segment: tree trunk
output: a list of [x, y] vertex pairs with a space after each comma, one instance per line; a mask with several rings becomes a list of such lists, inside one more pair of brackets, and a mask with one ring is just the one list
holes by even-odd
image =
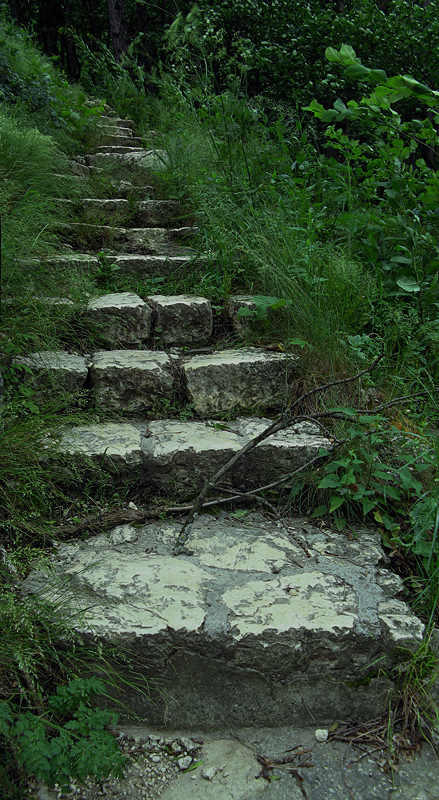
[[120, 62], [123, 54], [125, 52], [127, 45], [127, 33], [124, 0], [107, 0], [108, 11], [109, 15], [109, 24], [114, 54], [116, 61]]

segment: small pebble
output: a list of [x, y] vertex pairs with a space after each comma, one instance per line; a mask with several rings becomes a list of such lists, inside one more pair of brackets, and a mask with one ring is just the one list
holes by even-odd
[[214, 766], [210, 766], [212, 767], [207, 767], [202, 769], [201, 774], [204, 779], [208, 780], [212, 780], [216, 773], [217, 773], [217, 768]]
[[329, 733], [327, 729], [316, 729], [315, 734], [316, 741], [322, 743], [326, 742], [328, 738], [328, 733]]
[[179, 759], [178, 760], [177, 762], [180, 770], [182, 771], [186, 769], [191, 765], [192, 761], [192, 757], [188, 755]]

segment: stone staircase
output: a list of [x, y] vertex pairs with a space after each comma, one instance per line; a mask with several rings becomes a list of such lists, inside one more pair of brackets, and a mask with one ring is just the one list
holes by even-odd
[[[59, 545], [50, 574], [31, 573], [26, 589], [57, 600], [82, 634], [130, 645], [148, 667], [148, 677], [156, 681], [149, 694], [123, 691], [127, 709], [154, 723], [185, 727], [241, 725], [270, 725], [332, 722], [343, 716], [376, 714], [385, 708], [388, 688], [382, 673], [405, 656], [399, 648], [414, 649], [422, 642], [423, 626], [404, 602], [402, 581], [390, 572], [378, 535], [363, 530], [342, 534], [295, 519], [278, 520], [243, 510], [241, 517], [216, 509], [215, 515], [199, 514], [192, 527], [188, 553], [172, 556], [179, 525], [172, 517], [146, 524], [134, 521], [85, 541]], [[79, 310], [66, 298], [39, 298], [38, 302], [60, 303], [100, 345], [91, 352], [38, 352], [16, 360], [31, 371], [27, 378], [39, 399], [58, 393], [87, 393], [97, 414], [107, 421], [63, 429], [56, 451], [64, 458], [90, 458], [106, 470], [114, 485], [134, 486], [147, 505], [153, 493], [182, 498], [193, 497], [208, 478], [270, 424], [270, 415], [280, 412], [297, 373], [298, 358], [239, 344], [225, 349], [215, 335], [213, 310], [208, 298], [120, 292], [95, 297]], [[179, 204], [175, 200], [131, 199], [138, 193], [154, 195], [147, 184], [153, 171], [166, 165], [166, 152], [144, 148], [132, 122], [109, 116], [101, 119], [102, 142], [95, 153], [73, 163], [73, 170], [83, 178], [110, 163], [124, 169], [119, 198], [84, 199], [80, 219], [65, 226], [66, 241], [76, 249], [51, 259], [52, 264], [70, 265], [94, 274], [102, 258], [92, 251], [105, 246], [105, 259], [121, 273], [144, 280], [195, 264], [201, 270], [208, 259], [196, 250], [197, 230], [184, 222]], [[304, 465], [332, 444], [316, 425], [304, 421], [269, 437], [238, 461], [221, 486], [225, 493], [249, 491], [271, 484]], [[240, 306], [251, 301], [237, 296], [230, 303], [230, 324]], [[144, 185], [135, 187], [130, 180], [132, 169], [144, 171]], [[113, 226], [115, 216], [131, 212], [131, 226]], [[130, 508], [142, 518], [139, 499]], [[87, 241], [87, 253], [78, 250]]]

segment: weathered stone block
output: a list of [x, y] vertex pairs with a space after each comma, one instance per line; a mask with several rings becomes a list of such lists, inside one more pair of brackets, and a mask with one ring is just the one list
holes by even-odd
[[[142, 440], [144, 459], [143, 469], [145, 480], [153, 486], [165, 491], [178, 489], [189, 491], [201, 488], [206, 477], [213, 474], [251, 440], [268, 428], [271, 420], [256, 418], [247, 418], [225, 424], [221, 423], [183, 422], [168, 420], [155, 420], [148, 424], [149, 435]], [[266, 485], [290, 473], [316, 456], [321, 448], [331, 449], [330, 441], [318, 433], [317, 427], [306, 423], [300, 423], [285, 431], [281, 431], [260, 444], [246, 455], [224, 479], [228, 485], [244, 490]]]
[[59, 589], [67, 615], [70, 609], [76, 626], [82, 635], [91, 634], [111, 643], [127, 642], [145, 659], [154, 677], [170, 680], [163, 698], [158, 693], [149, 699], [130, 691], [124, 699], [130, 709], [158, 725], [163, 724], [163, 715], [174, 726], [217, 728], [232, 725], [275, 725], [309, 724], [309, 712], [323, 724], [357, 714], [371, 717], [385, 710], [388, 697], [383, 685], [372, 680], [378, 671], [408, 658], [400, 648], [415, 650], [422, 641], [424, 626], [404, 602], [387, 599], [377, 581], [377, 570], [386, 560], [377, 535], [363, 535], [360, 548], [335, 532], [313, 528], [305, 532], [301, 519], [284, 518], [281, 525], [253, 512], [240, 521], [223, 512], [215, 517], [200, 514], [194, 522], [188, 543], [191, 552], [175, 559], [171, 552], [181, 526], [171, 518], [140, 527], [124, 526], [125, 534], [94, 536], [87, 543], [63, 544], [58, 550], [50, 573], [33, 572], [25, 583], [25, 591], [53, 597]]
[[89, 302], [87, 307], [86, 316], [96, 329], [99, 336], [114, 345], [123, 344], [140, 343], [146, 340], [150, 335], [151, 309], [138, 295], [128, 292], [123, 293], [113, 293], [96, 298]]
[[196, 355], [184, 364], [183, 369], [186, 381], [187, 395], [196, 412], [204, 417], [245, 408], [270, 408], [280, 407], [285, 400], [289, 386], [293, 379], [295, 366], [298, 360], [296, 356], [269, 353], [253, 348], [244, 348], [240, 350], [221, 351], [207, 355]]
[[155, 335], [164, 345], [177, 344], [202, 344], [208, 342], [212, 333], [213, 316], [211, 304], [206, 298], [183, 295], [170, 296], [157, 295], [146, 298], [156, 313]]
[[141, 413], [147, 410], [156, 409], [162, 405], [164, 400], [172, 400], [174, 383], [171, 371], [172, 360], [166, 354], [155, 351], [143, 351], [113, 350], [111, 351], [99, 351], [93, 354], [91, 371], [90, 372], [92, 385], [99, 405], [114, 410], [135, 413]]
[[25, 378], [28, 383], [39, 392], [59, 388], [72, 393], [80, 391], [84, 386], [88, 373], [88, 367], [86, 359], [81, 356], [60, 351], [42, 351], [34, 353], [29, 356], [19, 356], [14, 359], [15, 363], [26, 367], [32, 370], [32, 376], [28, 373]]
[[118, 267], [122, 274], [133, 273], [138, 277], [167, 276], [169, 272], [179, 268], [183, 268], [194, 261], [194, 257], [187, 255], [178, 256], [154, 255], [145, 255], [134, 253], [133, 254], [113, 255], [107, 255], [107, 262]]
[[73, 457], [78, 456], [86, 456], [111, 473], [115, 474], [118, 479], [122, 480], [126, 477], [138, 477], [140, 467], [142, 462], [141, 435], [140, 430], [134, 425], [127, 423], [105, 423], [79, 426], [63, 432], [58, 448], [59, 452]]

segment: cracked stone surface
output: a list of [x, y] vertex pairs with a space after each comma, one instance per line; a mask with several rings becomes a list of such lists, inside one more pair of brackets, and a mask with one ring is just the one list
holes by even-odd
[[163, 406], [163, 400], [172, 400], [174, 389], [174, 381], [171, 371], [171, 358], [163, 352], [153, 351], [110, 350], [94, 352], [90, 373], [92, 386], [99, 405], [112, 410], [139, 413]]
[[206, 298], [186, 295], [165, 296], [161, 295], [156, 295], [146, 298], [156, 313], [155, 335], [164, 345], [177, 344], [202, 344], [208, 342], [212, 333], [213, 317], [211, 304]]
[[[96, 459], [103, 458], [106, 448], [113, 442], [124, 441], [125, 462], [120, 456], [118, 466], [122, 478], [126, 471], [130, 474], [132, 463], [132, 446], [136, 461], [141, 467], [136, 474], [138, 482], [151, 488], [174, 492], [176, 490], [192, 491], [203, 486], [206, 475], [213, 474], [249, 441], [266, 429], [271, 420], [261, 418], [236, 419], [228, 424], [209, 422], [186, 422], [178, 420], [152, 420], [148, 423], [131, 423], [94, 424], [90, 426], [79, 426], [64, 433], [59, 446], [61, 452], [87, 454]], [[320, 435], [316, 427], [307, 422], [296, 425], [285, 431], [281, 431], [260, 444], [242, 459], [225, 479], [225, 483], [240, 490], [265, 485], [280, 478], [296, 469], [317, 455], [320, 448], [331, 448], [331, 443]]]
[[[164, 491], [177, 488], [191, 490], [202, 487], [206, 475], [213, 474], [248, 442], [268, 427], [271, 421], [261, 418], [246, 418], [225, 424], [221, 423], [185, 422], [169, 420], [154, 420], [149, 423], [149, 435], [142, 440], [144, 459], [144, 473], [148, 482]], [[290, 472], [318, 454], [319, 448], [331, 446], [327, 439], [320, 436], [316, 428], [306, 423], [302, 423], [282, 432], [261, 443], [238, 462], [232, 473], [225, 477], [225, 483], [241, 489], [264, 485]]]
[[131, 292], [108, 294], [94, 299], [89, 302], [85, 314], [86, 318], [95, 326], [100, 337], [108, 341], [113, 345], [122, 344], [140, 343], [148, 338], [150, 334], [151, 314], [151, 308], [139, 296]]
[[183, 369], [186, 381], [188, 397], [197, 413], [204, 417], [239, 409], [261, 407], [277, 407], [284, 401], [287, 389], [293, 378], [297, 357], [264, 352], [255, 348], [243, 348], [239, 350], [227, 350], [205, 355], [196, 355], [184, 364]]
[[314, 715], [327, 719], [355, 713], [372, 713], [386, 706], [380, 680], [365, 681], [377, 674], [377, 662], [383, 669], [398, 660], [399, 647], [414, 649], [421, 643], [424, 627], [401, 599], [389, 598], [376, 577], [389, 570], [378, 535], [359, 530], [351, 543], [345, 535], [304, 525], [301, 520], [286, 518], [281, 525], [253, 512], [240, 521], [224, 512], [216, 516], [200, 515], [193, 524], [188, 544], [191, 553], [176, 558], [171, 554], [180, 526], [171, 519], [136, 527], [129, 524], [77, 544], [60, 545], [50, 575], [35, 571], [26, 582], [27, 592], [63, 592], [64, 606], [75, 613], [75, 625], [82, 633], [115, 642], [129, 642], [151, 667], [151, 674], [166, 680], [166, 703], [154, 694], [150, 700], [131, 692], [124, 699], [132, 711], [157, 721], [163, 715], [172, 724], [220, 726], [230, 724], [294, 724], [303, 717], [303, 700]]

